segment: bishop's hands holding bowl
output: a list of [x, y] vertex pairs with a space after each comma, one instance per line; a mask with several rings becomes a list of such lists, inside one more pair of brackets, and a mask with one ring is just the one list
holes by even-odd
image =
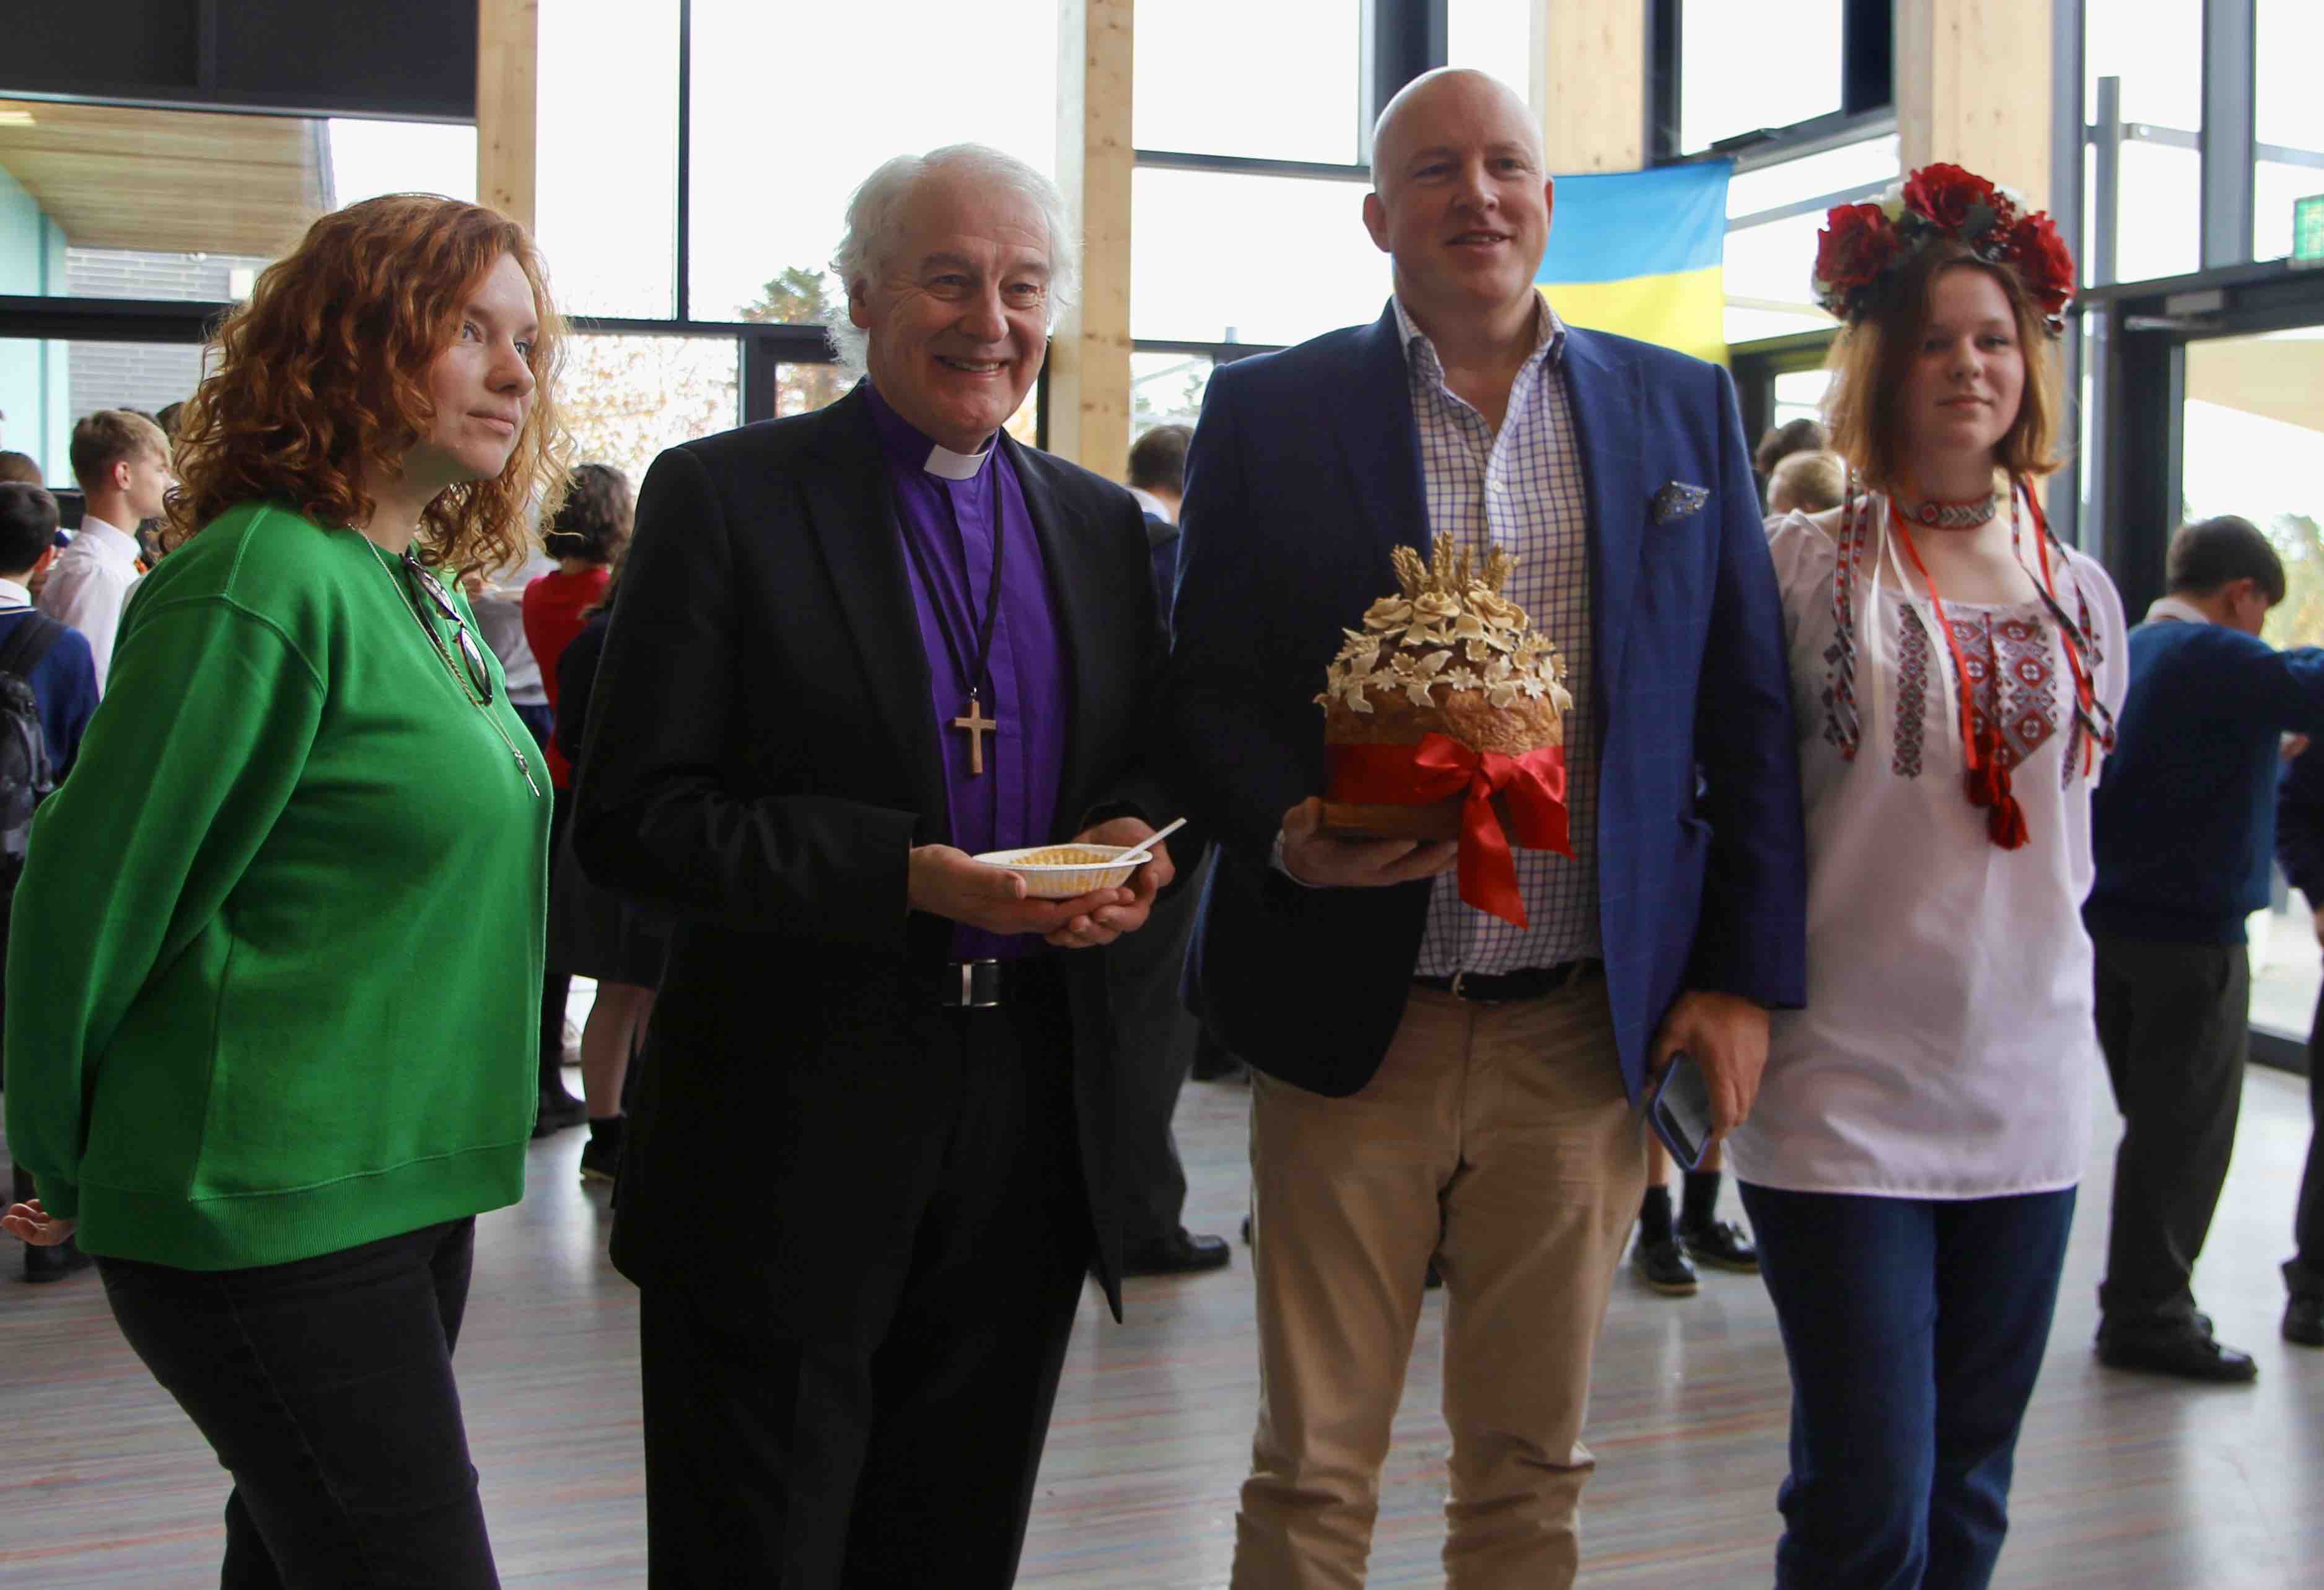
[[[1175, 868], [1165, 845], [1156, 842], [1150, 855], [1121, 886], [1100, 888], [1065, 899], [1038, 898], [1025, 874], [983, 861], [950, 846], [917, 846], [909, 854], [908, 907], [998, 934], [1040, 934], [1051, 947], [1068, 949], [1101, 947], [1145, 926], [1155, 896], [1175, 878]], [[1066, 848], [1086, 846], [1134, 849], [1155, 838], [1156, 830], [1141, 818], [1122, 815], [1092, 826], [1067, 841]]]

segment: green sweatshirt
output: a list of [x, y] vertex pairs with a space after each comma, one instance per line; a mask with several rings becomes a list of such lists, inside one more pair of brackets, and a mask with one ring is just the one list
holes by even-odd
[[10, 1147], [53, 1214], [76, 1216], [90, 1252], [199, 1270], [279, 1264], [516, 1202], [535, 1105], [549, 801], [535, 744], [508, 706], [495, 661], [489, 713], [469, 700], [420, 628], [396, 565], [357, 532], [324, 528], [281, 505], [247, 504], [217, 518], [141, 581], [125, 609], [107, 687], [70, 777], [37, 813], [15, 901], [7, 968], [5, 1099]]

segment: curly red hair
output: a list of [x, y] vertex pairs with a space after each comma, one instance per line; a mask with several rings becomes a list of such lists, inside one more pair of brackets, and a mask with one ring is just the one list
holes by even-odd
[[362, 485], [366, 472], [390, 470], [428, 434], [434, 415], [427, 384], [430, 364], [457, 337], [461, 312], [476, 283], [504, 254], [518, 262], [533, 291], [540, 327], [528, 358], [537, 386], [526, 421], [500, 475], [449, 487], [424, 509], [415, 547], [430, 564], [463, 572], [523, 560], [529, 504], [552, 513], [564, 491], [567, 443], [553, 393], [566, 330], [551, 301], [540, 256], [524, 227], [489, 208], [435, 196], [406, 194], [367, 199], [317, 219], [296, 249], [262, 272], [247, 301], [223, 320], [208, 352], [210, 369], [180, 416], [174, 457], [180, 485], [168, 504], [174, 540], [181, 541], [234, 506], [255, 500], [284, 501], [327, 525], [363, 525], [375, 508]]

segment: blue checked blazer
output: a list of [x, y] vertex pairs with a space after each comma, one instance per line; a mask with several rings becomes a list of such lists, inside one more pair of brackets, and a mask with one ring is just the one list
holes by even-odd
[[[1304, 890], [1270, 866], [1270, 849], [1286, 809], [1323, 789], [1323, 713], [1314, 701], [1343, 630], [1396, 585], [1388, 554], [1397, 543], [1429, 549], [1421, 458], [1393, 304], [1378, 322], [1222, 366], [1213, 374], [1189, 458], [1171, 654], [1159, 714], [1160, 768], [1221, 844], [1186, 964], [1187, 1002], [1231, 1050], [1271, 1077], [1334, 1097], [1357, 1093], [1375, 1073], [1404, 1012], [1430, 896], [1426, 882], [1376, 890]], [[1634, 1099], [1641, 1093], [1654, 1031], [1676, 994], [1690, 987], [1738, 994], [1775, 1009], [1804, 1003], [1804, 842], [1781, 611], [1732, 384], [1716, 365], [1630, 339], [1570, 328], [1563, 365], [1588, 488], [1595, 722], [1599, 732], [1600, 931], [1622, 1073]], [[1654, 499], [1671, 482], [1708, 488], [1697, 511], [1658, 521]]]

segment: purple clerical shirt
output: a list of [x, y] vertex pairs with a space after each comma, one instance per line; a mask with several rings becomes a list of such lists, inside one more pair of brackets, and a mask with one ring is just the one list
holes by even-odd
[[[973, 854], [1042, 845], [1050, 839], [1063, 768], [1069, 688], [1055, 595], [1017, 475], [997, 445], [972, 457], [944, 449], [899, 414], [867, 384], [867, 397], [896, 496], [902, 534], [913, 542], [902, 554], [931, 682], [931, 704], [942, 760], [953, 846]], [[979, 625], [989, 601], [995, 523], [1002, 536], [1000, 607], [994, 624], [984, 714], [1000, 724], [984, 736], [984, 773], [971, 776], [969, 735], [951, 724], [965, 713], [971, 682], [954, 648], [973, 669]], [[962, 925], [954, 931], [954, 955], [960, 959], [1017, 957], [1043, 948], [1038, 937], [996, 935]], [[952, 630], [950, 645], [938, 617], [939, 604]], [[934, 578], [935, 589], [922, 575], [923, 562]]]

